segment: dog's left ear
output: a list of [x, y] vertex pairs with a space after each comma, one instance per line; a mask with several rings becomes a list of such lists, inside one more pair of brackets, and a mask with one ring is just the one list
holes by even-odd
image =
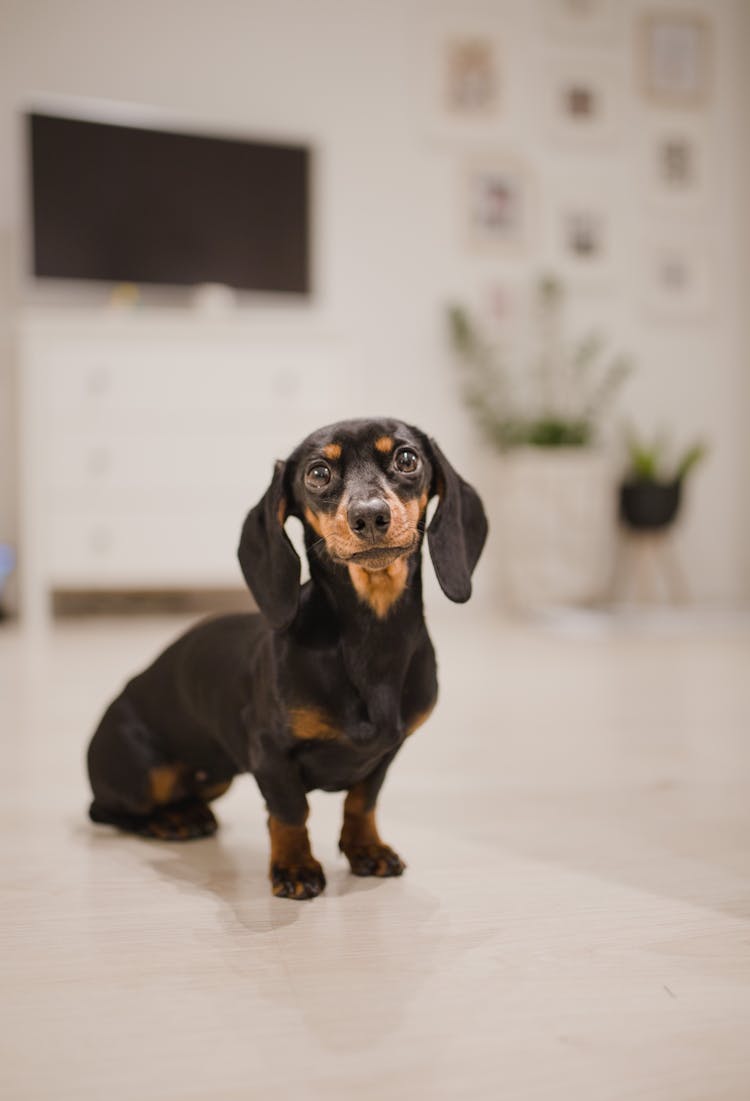
[[296, 615], [299, 601], [300, 577], [300, 560], [283, 527], [287, 512], [287, 501], [285, 495], [285, 462], [278, 461], [275, 466], [272, 482], [263, 497], [247, 516], [243, 526], [238, 552], [238, 556], [243, 575], [261, 611], [277, 631], [289, 628]]
[[462, 479], [448, 461], [435, 441], [429, 439], [433, 462], [433, 492], [439, 496], [439, 504], [427, 532], [428, 547], [438, 581], [443, 592], [452, 601], [462, 603], [470, 598], [472, 590], [471, 577], [482, 551], [487, 536], [488, 526], [481, 500], [474, 488]]

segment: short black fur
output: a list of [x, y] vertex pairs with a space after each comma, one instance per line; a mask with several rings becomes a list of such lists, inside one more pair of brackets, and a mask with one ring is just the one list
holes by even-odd
[[[295, 898], [311, 897], [323, 889], [326, 878], [310, 850], [305, 827], [308, 790], [348, 791], [341, 844], [356, 874], [399, 875], [404, 863], [377, 836], [373, 811], [386, 771], [408, 734], [428, 715], [437, 697], [436, 662], [422, 612], [421, 547], [428, 499], [440, 498], [426, 538], [440, 586], [453, 602], [470, 598], [471, 576], [485, 541], [488, 526], [478, 494], [453, 469], [436, 443], [414, 427], [389, 419], [340, 422], [310, 435], [284, 463], [277, 462], [269, 489], [244, 522], [238, 554], [242, 571], [261, 612], [217, 617], [196, 625], [167, 648], [145, 671], [133, 678], [106, 711], [88, 749], [88, 768], [94, 796], [91, 819], [157, 838], [184, 839], [211, 834], [218, 826], [207, 804], [239, 773], [252, 772], [269, 809], [273, 893]], [[311, 579], [300, 587], [300, 561], [283, 527], [289, 515], [302, 520]]]

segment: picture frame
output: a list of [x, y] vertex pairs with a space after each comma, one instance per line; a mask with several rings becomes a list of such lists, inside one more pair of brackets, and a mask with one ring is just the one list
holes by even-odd
[[462, 193], [463, 236], [469, 251], [478, 254], [518, 254], [528, 246], [532, 221], [532, 196], [527, 168], [517, 159], [508, 155], [489, 153], [468, 157], [463, 168]]
[[620, 89], [617, 71], [599, 57], [584, 56], [559, 59], [547, 66], [546, 105], [548, 128], [551, 138], [559, 143], [574, 147], [592, 149], [610, 144], [616, 136], [619, 127]]
[[641, 283], [644, 312], [650, 319], [664, 321], [703, 321], [710, 315], [714, 296], [714, 270], [713, 255], [706, 235], [698, 235], [675, 226], [670, 229], [661, 226], [649, 239], [645, 251], [645, 269]]
[[513, 280], [507, 277], [494, 277], [483, 282], [478, 308], [481, 316], [486, 319], [487, 325], [495, 331], [505, 331], [513, 328], [518, 322], [522, 292], [517, 279]]
[[499, 110], [501, 76], [498, 44], [494, 36], [480, 31], [446, 33], [442, 42], [441, 73], [441, 106], [447, 117], [454, 121], [485, 122], [492, 118]]
[[490, 18], [452, 16], [444, 14], [415, 25], [415, 57], [419, 60], [415, 70], [416, 98], [423, 132], [428, 136], [453, 142], [463, 139], [488, 142], [496, 133], [504, 115], [506, 91], [506, 69], [501, 23]]
[[658, 156], [660, 175], [666, 186], [680, 190], [692, 187], [697, 171], [695, 160], [695, 151], [693, 143], [681, 135], [664, 137], [658, 147]]
[[617, 222], [606, 198], [607, 188], [605, 183], [599, 190], [589, 179], [579, 184], [574, 180], [568, 180], [565, 186], [558, 191], [551, 205], [551, 221], [552, 262], [555, 269], [559, 271], [563, 279], [582, 291], [606, 289], [614, 279], [616, 254], [618, 243], [616, 232]]
[[644, 95], [655, 106], [674, 109], [696, 109], [706, 106], [710, 99], [712, 80], [713, 29], [710, 19], [703, 12], [688, 10], [677, 11], [664, 9], [647, 12], [642, 16], [639, 39], [639, 59], [640, 79]]
[[563, 245], [566, 255], [576, 263], [589, 264], [599, 264], [608, 251], [607, 232], [607, 222], [601, 211], [582, 204], [565, 209], [562, 222]]
[[678, 119], [674, 121], [661, 121], [646, 131], [643, 149], [643, 176], [648, 199], [653, 203], [674, 211], [691, 209], [706, 203], [711, 168], [704, 137], [699, 128], [684, 124]]

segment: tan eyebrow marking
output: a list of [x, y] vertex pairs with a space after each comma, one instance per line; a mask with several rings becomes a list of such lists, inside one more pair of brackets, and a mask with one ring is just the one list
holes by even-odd
[[333, 442], [323, 447], [322, 452], [326, 458], [333, 461], [337, 460], [341, 457], [342, 451], [341, 444]]
[[387, 454], [394, 448], [394, 441], [392, 437], [388, 436], [382, 436], [375, 441], [375, 449], [382, 453]]

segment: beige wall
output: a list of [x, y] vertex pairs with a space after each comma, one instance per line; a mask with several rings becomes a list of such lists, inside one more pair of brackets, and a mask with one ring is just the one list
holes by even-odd
[[738, 16], [737, 55], [741, 75], [738, 144], [741, 151], [741, 169], [739, 174], [741, 227], [738, 237], [740, 246], [740, 306], [744, 320], [744, 338], [742, 356], [742, 368], [744, 383], [740, 406], [741, 417], [744, 423], [739, 427], [744, 443], [744, 454], [741, 509], [743, 520], [743, 564], [742, 585], [744, 594], [750, 593], [750, 425], [747, 420], [750, 415], [750, 142], [747, 136], [747, 121], [750, 116], [750, 5], [744, 0], [737, 0]]
[[[320, 295], [312, 309], [348, 333], [362, 353], [361, 411], [393, 411], [422, 422], [439, 436], [459, 462], [472, 463], [469, 428], [458, 407], [439, 312], [448, 296], [483, 301], [496, 281], [520, 289], [554, 259], [554, 207], [559, 194], [580, 189], [606, 196], [618, 248], [610, 279], [595, 288], [576, 286], [570, 311], [576, 328], [599, 328], [632, 353], [638, 367], [620, 409], [647, 429], [665, 424], [680, 441], [702, 433], [712, 443], [712, 456], [691, 485], [680, 551], [698, 597], [735, 599], [750, 592], [750, 519], [747, 506], [748, 306], [746, 286], [737, 276], [748, 239], [747, 192], [747, 116], [740, 98], [741, 65], [749, 59], [748, 5], [741, 0], [716, 0], [688, 5], [711, 13], [716, 22], [718, 63], [714, 102], [694, 123], [712, 171], [704, 206], [680, 223], [706, 240], [715, 268], [715, 297], [706, 319], [670, 324], [651, 321], [642, 301], [644, 250], [662, 222], [643, 185], [643, 159], [651, 126], [676, 120], [656, 114], [638, 95], [633, 80], [634, 25], [643, 3], [617, 3], [620, 31], [611, 44], [595, 48], [621, 91], [621, 117], [615, 141], [601, 150], [570, 152], [551, 141], [541, 112], [547, 68], [570, 49], [549, 44], [541, 32], [540, 5], [518, 1], [461, 4], [461, 18], [495, 26], [505, 53], [505, 106], [497, 133], [474, 142], [436, 132], [422, 101], [430, 43], [455, 4], [335, 0], [234, 0], [117, 3], [113, 0], [0, 0], [0, 162], [12, 169], [0, 177], [0, 270], [20, 248], [21, 206], [17, 111], [33, 94], [93, 97], [155, 106], [210, 129], [224, 127], [310, 138], [320, 149], [318, 255]], [[534, 234], [526, 253], [499, 261], [468, 253], [461, 227], [461, 167], [476, 145], [508, 151], [526, 162], [537, 202]], [[0, 336], [0, 535], [14, 534], [16, 521], [12, 392], [7, 338]], [[0, 308], [10, 289], [0, 280]]]

